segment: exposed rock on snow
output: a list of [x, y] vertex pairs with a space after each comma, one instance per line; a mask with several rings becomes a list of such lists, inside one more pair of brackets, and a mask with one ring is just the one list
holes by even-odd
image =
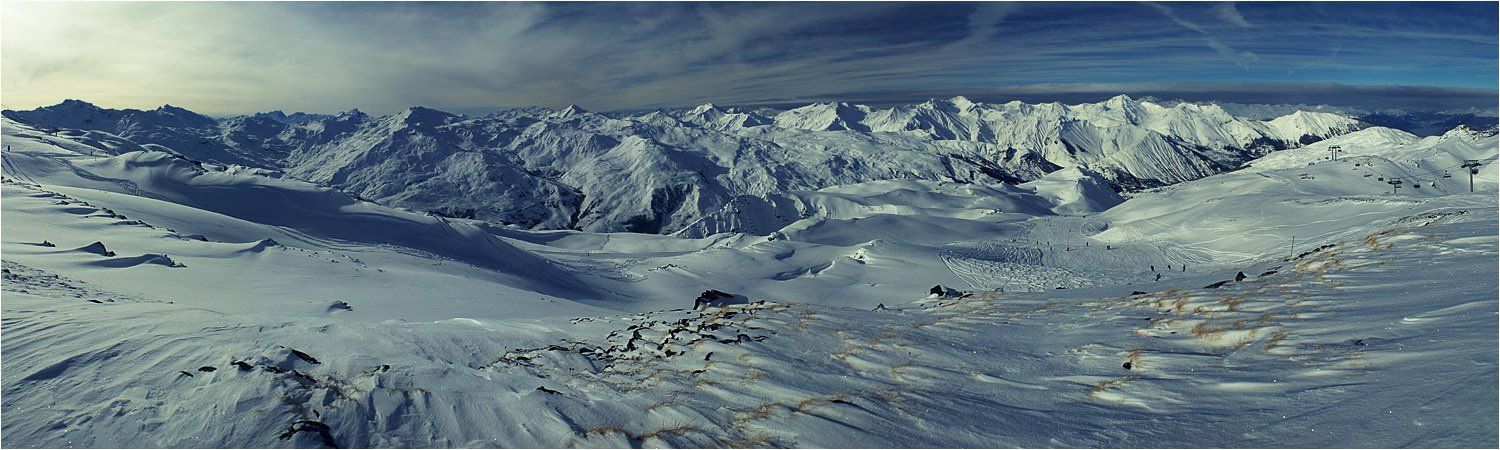
[[[1346, 135], [1348, 159], [1322, 160], [1325, 142], [1264, 156], [1241, 170], [1132, 193], [1116, 206], [1124, 166], [1143, 179], [1241, 165], [1241, 151], [1169, 153], [1187, 144], [1156, 129], [1224, 144], [1254, 138], [1257, 126], [1186, 120], [1215, 116], [1214, 107], [1171, 107], [1118, 98], [1096, 105], [986, 105], [955, 98], [895, 111], [832, 109], [847, 130], [811, 131], [766, 125], [722, 131], [708, 125], [714, 107], [680, 120], [667, 112], [637, 115], [503, 110], [481, 121], [417, 109], [401, 117], [260, 118], [310, 142], [363, 142], [346, 153], [298, 147], [284, 177], [182, 158], [148, 146], [118, 153], [6, 118], [3, 189], [4, 436], [17, 447], [880, 447], [1273, 447], [1404, 446], [1496, 447], [1496, 275], [1495, 136], [1465, 130], [1419, 139], [1373, 128]], [[375, 190], [401, 169], [421, 172], [471, 152], [505, 163], [520, 182], [548, 180], [586, 195], [563, 223], [680, 232], [676, 235], [529, 230], [464, 218], [485, 216], [483, 199], [454, 199], [450, 209], [403, 210], [360, 200], [364, 193], [327, 188], [289, 173], [323, 173], [333, 185], [365, 177]], [[991, 143], [1020, 130], [992, 126], [1067, 111], [1067, 144], [1048, 156], [1018, 148], [1013, 159]], [[193, 263], [187, 270], [100, 268], [123, 258], [37, 247], [31, 242], [100, 235], [117, 251], [150, 251]], [[683, 294], [710, 289], [713, 298], [776, 299], [688, 310]], [[1467, 177], [1433, 178], [1468, 158], [1486, 161], [1469, 194]], [[1362, 176], [1365, 170], [1428, 183], [1396, 193]], [[1100, 160], [1082, 142], [1117, 145]], [[1023, 185], [989, 183], [1008, 173], [1034, 181]], [[1006, 120], [952, 121], [1008, 112]], [[157, 227], [116, 225], [126, 215]], [[541, 222], [565, 207], [534, 210]], [[918, 298], [937, 283], [937, 298]]]
[[705, 309], [709, 307], [721, 307], [729, 305], [749, 303], [749, 299], [742, 295], [732, 294], [716, 290], [706, 290], [693, 300], [693, 310], [701, 309]]
[[[901, 179], [993, 184], [1034, 180], [1061, 168], [1079, 168], [1103, 178], [1114, 190], [1150, 187], [1190, 180], [1232, 169], [1271, 150], [1295, 147], [1359, 129], [1361, 122], [1329, 113], [1299, 111], [1267, 121], [1234, 117], [1216, 105], [1178, 104], [1170, 108], [1121, 96], [1097, 104], [980, 104], [961, 97], [882, 109], [844, 103], [817, 103], [770, 116], [706, 104], [689, 110], [602, 115], [571, 106], [562, 110], [523, 107], [473, 119], [419, 107], [377, 119], [356, 110], [332, 116], [267, 113], [217, 120], [168, 105], [153, 111], [104, 109], [76, 100], [28, 111], [4, 111], [5, 128], [28, 127], [41, 136], [75, 131], [92, 135], [74, 138], [82, 151], [116, 154], [156, 147], [198, 161], [243, 167], [273, 176], [287, 175], [339, 188], [354, 196], [453, 218], [473, 218], [530, 228], [669, 233], [681, 231], [741, 198], [760, 198], [853, 183]], [[1070, 213], [1099, 207], [1078, 203], [1062, 208]]]
[[99, 255], [108, 257], [112, 257], [116, 255], [115, 252], [108, 250], [103, 243], [99, 241], [96, 241], [92, 243], [74, 250], [77, 251]]

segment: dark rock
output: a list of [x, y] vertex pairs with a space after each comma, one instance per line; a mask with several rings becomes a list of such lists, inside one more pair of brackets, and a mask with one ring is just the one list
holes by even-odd
[[313, 385], [317, 384], [317, 380], [312, 376], [294, 369], [286, 372], [293, 380], [303, 385]]
[[197, 370], [201, 372], [213, 372], [217, 370], [217, 368], [213, 366], [203, 366], [197, 369]]
[[1128, 361], [1124, 363], [1122, 367], [1127, 370], [1132, 370], [1133, 365], [1132, 362]]
[[321, 364], [321, 362], [309, 355], [305, 353], [298, 350], [291, 348], [287, 348], [291, 353], [304, 361], [313, 364]]
[[707, 290], [702, 293], [694, 300], [693, 309], [695, 310], [712, 306], [724, 306], [732, 304], [744, 304], [749, 303], [749, 299], [743, 295], [732, 294], [716, 290]]
[[536, 390], [539, 391], [550, 394], [561, 394], [561, 392], [556, 390], [550, 389], [544, 386], [538, 386]]
[[108, 250], [102, 242], [97, 241], [75, 250], [107, 257], [112, 257], [116, 256], [116, 253]]
[[324, 445], [330, 448], [339, 448], [331, 433], [331, 428], [327, 425], [315, 420], [303, 420], [294, 422], [288, 429], [279, 436], [280, 439], [289, 439], [300, 432], [310, 432], [318, 434]]
[[1236, 275], [1234, 279], [1237, 283], [1238, 282], [1242, 281], [1247, 278], [1243, 271], [1239, 271]]
[[235, 367], [242, 371], [247, 371], [252, 370], [253, 366], [247, 362], [242, 360], [239, 360], [232, 363]]
[[1204, 287], [1206, 289], [1216, 289], [1222, 287], [1227, 284], [1233, 280], [1224, 280], [1217, 282], [1213, 283]]
[[945, 298], [950, 297], [958, 297], [963, 295], [963, 292], [940, 285], [936, 285], [929, 289], [929, 294]]

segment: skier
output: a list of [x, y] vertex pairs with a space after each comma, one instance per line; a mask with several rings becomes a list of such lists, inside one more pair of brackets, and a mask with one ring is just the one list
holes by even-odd
[[1154, 265], [1151, 265], [1150, 268], [1151, 271], [1155, 272], [1155, 270]]
[[1161, 277], [1162, 277], [1160, 273], [1157, 273], [1155, 276], [1155, 281], [1160, 281]]

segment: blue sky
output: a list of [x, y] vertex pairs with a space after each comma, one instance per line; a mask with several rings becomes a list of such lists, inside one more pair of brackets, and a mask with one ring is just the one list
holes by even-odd
[[1497, 84], [1497, 3], [607, 3], [121, 3], [43, 4], [7, 1], [0, 9], [0, 80], [6, 108], [29, 108], [75, 97], [111, 107], [153, 107], [166, 103], [217, 115], [276, 109], [330, 112], [353, 108], [382, 113], [417, 105], [451, 109], [576, 104], [596, 110], [718, 103], [741, 104], [830, 99], [914, 100], [963, 94], [995, 99], [1079, 99], [1125, 93], [1230, 101], [1284, 101], [1318, 103], [1438, 102], [1432, 107], [1494, 106]]

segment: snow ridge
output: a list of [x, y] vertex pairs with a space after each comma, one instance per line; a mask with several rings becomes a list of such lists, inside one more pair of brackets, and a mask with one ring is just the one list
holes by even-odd
[[198, 161], [256, 167], [344, 190], [358, 197], [445, 216], [482, 219], [526, 228], [665, 233], [679, 232], [743, 196], [759, 197], [865, 182], [906, 179], [986, 184], [1032, 181], [1059, 169], [1076, 167], [1098, 174], [1115, 190], [1131, 190], [1183, 182], [1229, 170], [1270, 151], [1297, 147], [1365, 127], [1357, 120], [1329, 113], [1299, 111], [1267, 121], [1232, 116], [1219, 106], [1181, 103], [1168, 107], [1122, 95], [1103, 102], [1076, 105], [974, 102], [962, 97], [880, 109], [845, 103], [817, 103], [769, 115], [708, 104], [689, 109], [631, 114], [598, 114], [573, 105], [563, 109], [517, 108], [473, 119], [419, 106], [382, 118], [354, 110], [330, 116], [276, 111], [217, 120], [168, 105], [151, 111], [105, 109], [76, 99], [29, 111], [3, 111], [8, 127], [18, 123], [53, 133], [96, 132], [99, 141], [118, 140], [111, 148], [155, 147]]

